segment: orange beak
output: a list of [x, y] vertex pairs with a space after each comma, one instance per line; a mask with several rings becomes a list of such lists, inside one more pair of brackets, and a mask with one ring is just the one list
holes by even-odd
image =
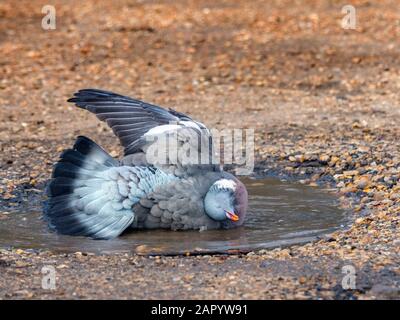
[[230, 212], [226, 210], [225, 209], [226, 217], [229, 219], [236, 222], [237, 221], [239, 220], [239, 216], [232, 212]]

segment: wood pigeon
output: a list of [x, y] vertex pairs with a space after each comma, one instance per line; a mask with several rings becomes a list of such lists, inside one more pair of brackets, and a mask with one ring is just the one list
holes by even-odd
[[[51, 180], [47, 188], [48, 198], [44, 206], [44, 217], [51, 228], [62, 234], [86, 236], [96, 239], [113, 239], [128, 229], [152, 229], [161, 228], [173, 230], [232, 228], [243, 224], [247, 209], [248, 196], [245, 186], [233, 175], [224, 171], [212, 161], [212, 140], [210, 132], [203, 124], [182, 113], [150, 104], [111, 92], [94, 89], [85, 89], [77, 92], [68, 102], [74, 103], [77, 107], [88, 110], [110, 126], [124, 147], [124, 157], [119, 161], [112, 157], [92, 140], [82, 136], [78, 137], [72, 149], [64, 150], [54, 168]], [[187, 157], [188, 150], [200, 150], [202, 146], [208, 147], [194, 158], [211, 161], [191, 161], [193, 157]], [[166, 153], [161, 148], [167, 142]]]

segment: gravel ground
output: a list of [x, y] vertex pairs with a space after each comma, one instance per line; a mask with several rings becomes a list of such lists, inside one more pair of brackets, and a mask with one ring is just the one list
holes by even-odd
[[[254, 128], [256, 133], [256, 175], [272, 174], [299, 179], [305, 184], [330, 186], [337, 189], [343, 204], [351, 208], [353, 224], [348, 230], [336, 232], [329, 237], [309, 244], [239, 255], [168, 257], [149, 257], [121, 254], [110, 255], [38, 253], [30, 250], [0, 250], [0, 299], [84, 298], [184, 298], [257, 299], [261, 298], [332, 299], [400, 299], [399, 217], [400, 203], [399, 94], [400, 33], [398, 1], [295, 1], [181, 1], [52, 1], [57, 10], [57, 29], [48, 31], [41, 29], [42, 7], [47, 1], [7, 1], [0, 2], [0, 223], [7, 223], [7, 215], [37, 202], [60, 151], [70, 146], [77, 135], [84, 134], [99, 142], [116, 157], [122, 152], [111, 132], [90, 114], [67, 105], [65, 101], [77, 89], [91, 87], [113, 90], [188, 113], [211, 127]], [[357, 8], [357, 27], [354, 31], [341, 29], [342, 6], [350, 2]], [[41, 266], [56, 265], [57, 290], [41, 289]], [[357, 273], [355, 290], [344, 290], [341, 285], [344, 265], [353, 265]]]

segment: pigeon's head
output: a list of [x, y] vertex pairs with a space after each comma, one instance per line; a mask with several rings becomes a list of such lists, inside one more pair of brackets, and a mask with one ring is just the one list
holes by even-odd
[[236, 179], [220, 179], [212, 184], [207, 193], [204, 200], [204, 207], [207, 215], [214, 220], [223, 222], [223, 226], [227, 227], [240, 225], [243, 223], [247, 210], [248, 196], [246, 188], [243, 183]]

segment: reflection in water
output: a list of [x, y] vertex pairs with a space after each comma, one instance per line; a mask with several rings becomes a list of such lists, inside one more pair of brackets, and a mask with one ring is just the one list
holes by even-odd
[[48, 231], [46, 224], [40, 218], [41, 214], [37, 212], [29, 213], [15, 213], [11, 214], [0, 222], [0, 247], [14, 247], [40, 249], [48, 249], [59, 252], [73, 252], [77, 251], [101, 253], [124, 252], [131, 252], [165, 254], [192, 252], [222, 252], [235, 249], [246, 250], [261, 248], [267, 248], [304, 242], [313, 240], [316, 236], [330, 232], [339, 227], [344, 220], [344, 212], [338, 206], [336, 197], [326, 190], [301, 185], [297, 183], [285, 182], [275, 179], [270, 178], [261, 180], [242, 179], [248, 188], [249, 196], [249, 211], [244, 227], [228, 230], [190, 231], [176, 231], [156, 230], [128, 232], [115, 240], [95, 240], [79, 237], [62, 236]]

